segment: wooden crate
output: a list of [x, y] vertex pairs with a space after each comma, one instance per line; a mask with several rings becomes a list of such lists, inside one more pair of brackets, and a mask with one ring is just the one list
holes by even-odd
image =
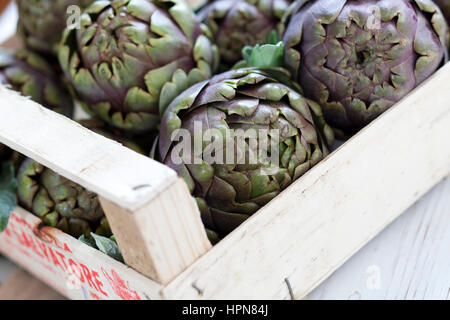
[[0, 87], [0, 142], [32, 158], [62, 175], [99, 194], [101, 202], [124, 257], [127, 265], [118, 262], [56, 229], [44, 226], [38, 218], [20, 207], [15, 210], [5, 232], [0, 235], [0, 251], [67, 297], [78, 299], [298, 299], [305, 296], [357, 251], [432, 187], [450, 173], [450, 64], [447, 64], [417, 89], [343, 145], [292, 185], [214, 247], [208, 241], [197, 209], [183, 181], [169, 168], [90, 131], [76, 123], [41, 106], [5, 88]]

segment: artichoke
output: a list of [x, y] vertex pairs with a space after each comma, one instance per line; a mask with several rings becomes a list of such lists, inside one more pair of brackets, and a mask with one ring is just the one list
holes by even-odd
[[22, 49], [14, 51], [8, 51], [0, 48], [0, 84], [11, 86], [11, 89], [18, 91], [24, 96], [28, 96], [36, 102], [48, 108], [65, 115], [71, 118], [73, 111], [73, 101], [70, 95], [61, 83], [58, 77], [52, 70], [51, 66], [39, 55], [28, 50]]
[[397, 102], [432, 74], [446, 60], [447, 54], [446, 48], [447, 28], [445, 20], [437, 6], [430, 0], [378, 0], [357, 1], [335, 0], [302, 0], [291, 8], [283, 40], [286, 46], [285, 59], [286, 66], [303, 89], [307, 97], [317, 102], [322, 106], [325, 118], [329, 124], [348, 133], [353, 133], [363, 127]]
[[440, 8], [447, 21], [447, 23], [450, 23], [450, 1], [448, 0], [434, 0], [434, 1]]
[[221, 62], [223, 71], [229, 70], [229, 68], [242, 59], [242, 49], [247, 45], [251, 46], [268, 42], [271, 32], [276, 29], [283, 15], [289, 6], [290, 0], [217, 0], [212, 2], [204, 8], [198, 14], [200, 18], [211, 30], [214, 36], [216, 43], [219, 48]]
[[11, 154], [11, 150], [9, 148], [2, 144], [0, 144], [0, 162], [8, 160]]
[[[14, 51], [0, 49], [0, 83], [9, 87], [25, 96], [29, 96], [33, 100], [48, 108], [65, 115], [71, 118], [73, 111], [73, 101], [66, 89], [61, 85], [59, 80], [52, 70], [49, 64], [39, 55], [28, 50], [23, 49]], [[4, 145], [0, 143], [0, 161], [11, 160], [17, 168], [21, 161], [21, 156]]]
[[217, 64], [218, 52], [204, 32], [208, 33], [197, 20], [195, 14], [183, 0], [113, 0], [95, 2], [85, 10], [81, 18], [81, 28], [77, 30], [65, 30], [59, 53], [59, 60], [64, 73], [84, 107], [90, 114], [95, 115], [116, 128], [131, 134], [142, 134], [154, 131], [159, 127], [160, 115], [167, 105], [177, 94], [193, 84], [209, 78]]
[[88, 191], [80, 186], [45, 167], [31, 159], [27, 158], [23, 162], [20, 167], [17, 174], [18, 194], [19, 203], [26, 208], [42, 219], [45, 224], [59, 229], [77, 238], [82, 235], [89, 237], [91, 232], [105, 236], [111, 236], [111, 231], [103, 212], [96, 194]]
[[[320, 106], [310, 100], [306, 99], [288, 86], [277, 81], [279, 71], [267, 69], [245, 68], [227, 72], [195, 85], [182, 93], [170, 104], [163, 116], [158, 145], [159, 160], [175, 170], [185, 181], [196, 200], [202, 214], [202, 218], [210, 236], [216, 239], [225, 236], [326, 156], [333, 139], [333, 132], [323, 119]], [[219, 144], [212, 150], [206, 140], [198, 141], [196, 137], [200, 134], [200, 139], [209, 131]], [[239, 131], [244, 132], [244, 140], [226, 138]], [[247, 140], [245, 136], [256, 132], [255, 139]], [[195, 145], [192, 149], [180, 149], [184, 142], [185, 146]], [[206, 157], [213, 154], [217, 161], [211, 161]], [[219, 155], [221, 148], [227, 151]], [[263, 152], [256, 152], [255, 147]], [[188, 135], [180, 135], [183, 131]]]
[[68, 15], [67, 9], [72, 5], [76, 5], [83, 9], [95, 0], [17, 0], [19, 13], [18, 30], [28, 48], [46, 55], [57, 56], [57, 46], [61, 38], [62, 32], [66, 26]]
[[[91, 232], [104, 237], [110, 237], [112, 234], [109, 226], [99, 202], [97, 195], [85, 189], [79, 185], [61, 176], [55, 172], [43, 166], [32, 159], [26, 158], [21, 164], [18, 170], [17, 176], [18, 184], [18, 198], [20, 203], [26, 208], [42, 219], [45, 224], [60, 229], [69, 234], [77, 238], [82, 235], [91, 240]], [[139, 153], [143, 153], [141, 147], [132, 141], [124, 137], [118, 136], [108, 130], [104, 123], [97, 119], [79, 120], [80, 124], [94, 132], [103, 136], [121, 143], [132, 150]]]

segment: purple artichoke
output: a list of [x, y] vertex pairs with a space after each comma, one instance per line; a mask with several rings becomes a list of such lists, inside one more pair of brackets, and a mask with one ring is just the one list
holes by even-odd
[[215, 41], [219, 48], [220, 56], [223, 69], [229, 70], [231, 66], [242, 59], [242, 49], [247, 45], [252, 46], [259, 44], [266, 43], [272, 30], [275, 30], [285, 12], [289, 6], [290, 0], [217, 0], [212, 2], [204, 8], [198, 14], [200, 18], [211, 30], [214, 36]]
[[304, 90], [306, 96], [316, 101], [322, 106], [325, 117], [329, 124], [350, 133], [357, 131], [393, 105], [436, 71], [446, 60], [447, 25], [442, 14], [435, 4], [429, 0], [378, 0], [357, 1], [335, 0], [302, 0], [291, 10], [283, 40], [286, 46], [285, 63]]
[[[289, 185], [325, 157], [333, 140], [333, 132], [323, 119], [320, 106], [310, 100], [304, 98], [288, 86], [277, 81], [277, 71], [249, 68], [230, 71], [193, 86], [181, 94], [171, 103], [163, 116], [159, 141], [159, 158], [167, 165], [175, 170], [186, 182], [190, 191], [196, 199], [205, 225], [210, 233], [223, 237], [276, 196]], [[214, 136], [213, 141], [218, 143], [217, 148], [210, 149], [207, 139], [201, 140], [207, 134]], [[228, 139], [229, 135], [241, 131], [244, 140]], [[183, 146], [194, 146], [189, 150], [179, 150]], [[268, 136], [260, 135], [265, 129]], [[181, 133], [182, 141], [176, 137]], [[200, 134], [200, 142], [196, 137]], [[254, 133], [254, 139], [249, 138]], [[214, 157], [213, 162], [209, 157]]]
[[204, 33], [208, 30], [201, 26], [192, 10], [183, 0], [113, 0], [95, 2], [83, 12], [81, 19], [81, 28], [77, 30], [65, 30], [59, 53], [59, 60], [64, 73], [85, 109], [111, 125], [126, 132], [135, 134], [156, 131], [160, 122], [160, 115], [167, 105], [177, 94], [193, 84], [210, 78], [217, 63], [218, 51]]

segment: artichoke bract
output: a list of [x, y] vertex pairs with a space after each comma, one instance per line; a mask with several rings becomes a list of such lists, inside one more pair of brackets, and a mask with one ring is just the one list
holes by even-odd
[[70, 95], [45, 59], [33, 52], [23, 49], [12, 51], [0, 49], [0, 84], [7, 85], [13, 90], [18, 91], [24, 96], [28, 96], [34, 101], [46, 107], [69, 117], [73, 115], [73, 101]]
[[89, 112], [115, 127], [132, 134], [140, 134], [153, 131], [159, 127], [160, 116], [169, 102], [179, 93], [191, 85], [209, 78], [218, 62], [218, 51], [207, 36], [208, 32], [198, 21], [194, 13], [183, 0], [114, 0], [112, 1], [97, 1], [85, 10], [81, 17], [81, 28], [77, 30], [65, 30], [59, 53], [59, 60], [64, 73], [84, 108]]
[[285, 59], [286, 66], [302, 87], [307, 97], [313, 99], [322, 106], [325, 117], [329, 124], [348, 133], [352, 133], [360, 129], [401, 99], [438, 69], [447, 58], [446, 43], [448, 29], [445, 20], [437, 6], [431, 0], [379, 0], [357, 1], [335, 0], [303, 0], [291, 9], [283, 40], [286, 46]]
[[17, 191], [20, 204], [42, 219], [45, 224], [59, 229], [77, 238], [82, 235], [89, 237], [91, 232], [105, 236], [111, 236], [111, 231], [99, 202], [98, 196], [31, 159], [27, 158], [23, 162], [20, 167], [17, 174], [17, 179], [18, 187]]
[[[120, 131], [116, 130], [113, 128], [109, 127], [102, 121], [98, 119], [93, 118], [87, 119], [76, 121], [84, 127], [94, 132], [107, 138], [115, 141], [120, 143], [124, 146], [136, 152], [144, 155], [146, 152], [139, 142], [134, 139], [123, 136]], [[151, 145], [151, 140], [150, 142], [144, 141]]]
[[215, 41], [219, 48], [222, 69], [229, 69], [236, 63], [242, 59], [242, 49], [246, 46], [253, 46], [257, 44], [262, 44], [267, 42], [271, 32], [276, 29], [278, 24], [289, 6], [290, 0], [217, 0], [212, 2], [200, 11], [198, 14], [200, 18], [211, 30], [214, 36]]
[[75, 5], [82, 9], [87, 6], [95, 0], [17, 0], [19, 15], [18, 26], [18, 30], [28, 48], [46, 55], [57, 56], [57, 46], [61, 38], [62, 32], [67, 25], [68, 15], [70, 6]]
[[[288, 86], [277, 81], [276, 71], [253, 68], [243, 68], [220, 74], [207, 81], [194, 85], [176, 98], [169, 106], [163, 116], [158, 146], [159, 160], [175, 170], [186, 182], [190, 191], [196, 199], [201, 212], [202, 218], [211, 238], [219, 238], [225, 236], [326, 156], [333, 139], [333, 131], [324, 121], [320, 106], [314, 102], [305, 98]], [[213, 137], [215, 149], [209, 143], [209, 137]]]
[[450, 23], [450, 1], [448, 0], [434, 0], [434, 1], [440, 8], [446, 19], [448, 24]]

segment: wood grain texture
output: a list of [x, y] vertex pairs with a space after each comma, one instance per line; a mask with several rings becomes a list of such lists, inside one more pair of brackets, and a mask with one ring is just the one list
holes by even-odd
[[309, 295], [307, 299], [400, 299], [429, 299], [450, 300], [450, 177], [434, 188], [416, 204], [389, 226], [378, 236], [340, 268]]
[[151, 159], [124, 147], [120, 144], [95, 133], [83, 127], [77, 123], [42, 106], [0, 85], [0, 105], [1, 109], [0, 126], [0, 142], [5, 144], [48, 167], [69, 179], [113, 202], [127, 209], [134, 210], [138, 209], [155, 197], [177, 179], [176, 173], [169, 168]]
[[0, 300], [63, 300], [66, 298], [48, 286], [44, 283], [23, 270], [17, 267], [0, 286]]
[[[304, 297], [371, 239], [429, 190], [450, 173], [450, 106], [449, 102], [450, 82], [450, 64], [447, 64], [420, 87], [342, 146], [268, 204], [162, 290], [165, 298], [233, 298], [237, 299], [254, 298], [271, 298], [284, 299]], [[286, 284], [287, 278], [294, 294], [292, 298]]]
[[[121, 279], [112, 279], [110, 274], [101, 278], [112, 298], [124, 297], [161, 298], [302, 298], [441, 179], [450, 172], [450, 150], [448, 140], [450, 133], [450, 64], [440, 70], [426, 83], [369, 126], [290, 187], [165, 287], [150, 280], [55, 229], [45, 229], [47, 235], [58, 243], [70, 243], [71, 257], [101, 272], [102, 268], [118, 270], [116, 274]], [[0, 88], [0, 141], [29, 156], [131, 212], [137, 211], [167, 190], [177, 179], [173, 171], [144, 157], [139, 156], [115, 143], [97, 135], [50, 111], [4, 88]], [[0, 236], [0, 250], [67, 296], [73, 298], [90, 298], [80, 289], [67, 290], [67, 276], [58, 265], [52, 267], [39, 249], [44, 242], [32, 228], [24, 240], [11, 229], [9, 243], [6, 234]], [[18, 209], [19, 216], [37, 225], [37, 218]], [[193, 212], [184, 196], [176, 205], [187, 208], [189, 216]], [[115, 285], [124, 285], [125, 294]], [[287, 281], [292, 288], [293, 296], [289, 293]], [[149, 219], [142, 213], [142, 221]], [[175, 197], [171, 197], [172, 202], [179, 200]]]
[[72, 299], [106, 299], [111, 300], [122, 299], [126, 300], [137, 299], [161, 299], [160, 292], [162, 286], [138, 273], [125, 265], [113, 259], [94, 248], [90, 247], [57, 229], [41, 225], [41, 220], [27, 211], [17, 207], [11, 217], [6, 230], [0, 234], [0, 252], [7, 257], [21, 266], [26, 270], [65, 296]]
[[[316, 300], [341, 299], [450, 299], [450, 255], [448, 254], [450, 246], [450, 178], [437, 185], [433, 189], [357, 253], [331, 276], [312, 292], [308, 295], [308, 299]], [[20, 299], [36, 299], [37, 296], [42, 297], [42, 293], [34, 294], [24, 291], [33, 290], [25, 287]], [[377, 270], [381, 271], [378, 279], [380, 283], [379, 287], [374, 286], [375, 282], [371, 281], [371, 277], [377, 281]], [[4, 291], [0, 285], [0, 292]]]
[[[180, 177], [176, 182], [142, 208], [133, 212], [124, 209], [107, 200], [100, 198], [101, 203], [126, 262], [136, 270], [159, 283], [166, 284], [211, 248], [210, 244], [203, 226], [198, 209], [191, 196], [184, 181]], [[127, 223], [124, 223], [124, 217], [127, 217]]]
[[[160, 283], [166, 283], [171, 280], [204, 253], [211, 248], [202, 224], [198, 210], [193, 203], [188, 190], [183, 181], [177, 179], [174, 171], [148, 158], [122, 147], [118, 143], [100, 136], [83, 128], [77, 124], [5, 89], [0, 89], [0, 97], [5, 96], [5, 103], [12, 108], [11, 122], [19, 122], [26, 131], [17, 126], [0, 129], [0, 142], [3, 135], [11, 147], [29, 156], [66, 177], [99, 194], [110, 225], [117, 239], [126, 263], [148, 277]], [[11, 46], [18, 37], [12, 37], [6, 45]]]

